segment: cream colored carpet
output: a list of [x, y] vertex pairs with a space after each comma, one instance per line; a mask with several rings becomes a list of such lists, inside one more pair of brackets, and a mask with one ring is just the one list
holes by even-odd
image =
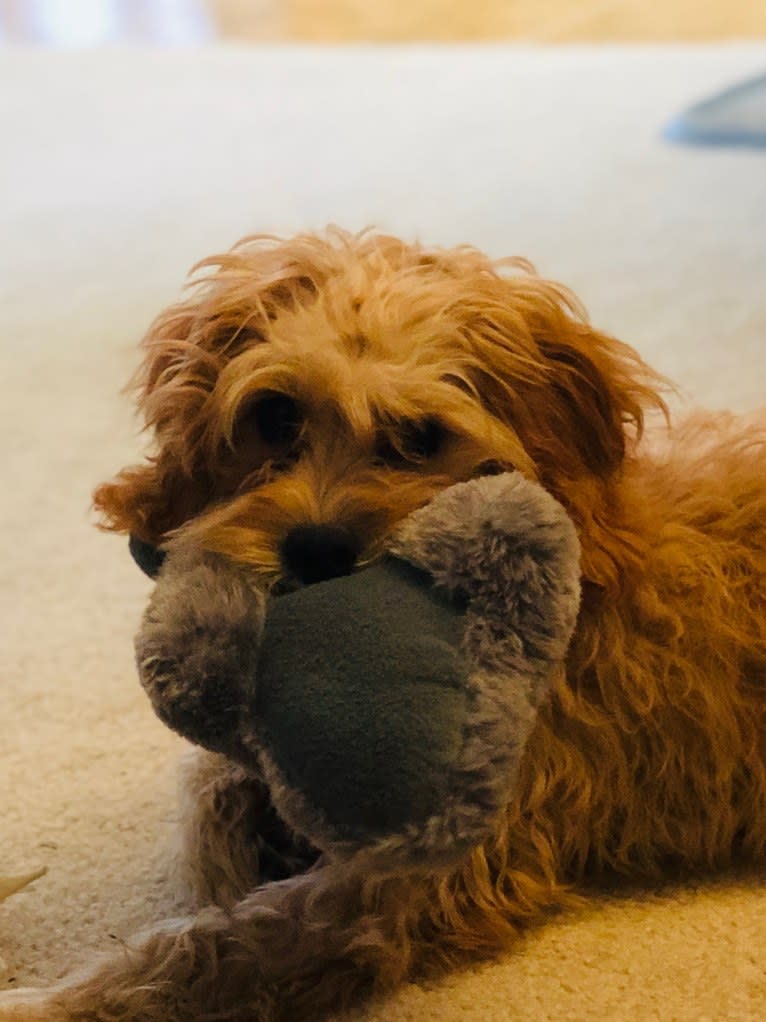
[[[0, 875], [48, 867], [47, 875], [0, 904], [0, 947], [7, 985], [42, 985], [181, 905], [166, 880], [166, 846], [175, 816], [173, 770], [183, 744], [156, 721], [137, 685], [130, 640], [149, 587], [128, 558], [125, 542], [93, 530], [88, 508], [91, 486], [137, 455], [140, 446], [128, 406], [118, 393], [134, 362], [133, 347], [151, 315], [174, 295], [190, 263], [252, 229], [287, 231], [337, 221], [354, 228], [369, 222], [438, 242], [474, 241], [496, 254], [521, 252], [580, 291], [598, 323], [637, 345], [651, 361], [681, 381], [692, 403], [751, 410], [766, 401], [766, 153], [674, 149], [659, 142], [659, 129], [681, 106], [766, 65], [766, 46], [679, 49], [231, 50], [169, 55], [122, 51], [64, 56], [8, 51], [0, 56], [0, 530], [3, 554], [0, 578]], [[582, 1020], [760, 1022], [766, 1015], [766, 885], [753, 876], [700, 881], [698, 886], [594, 903], [590, 911], [552, 923], [505, 960], [427, 987], [413, 986], [363, 1017], [373, 1020]]]

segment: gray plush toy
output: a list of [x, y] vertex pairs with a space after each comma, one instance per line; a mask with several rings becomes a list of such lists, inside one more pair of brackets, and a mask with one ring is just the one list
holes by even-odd
[[162, 567], [135, 645], [140, 678], [161, 720], [189, 739], [238, 761], [264, 777], [278, 816], [328, 856], [368, 855], [379, 868], [450, 862], [482, 840], [509, 801], [523, 748], [570, 639], [579, 605], [579, 549], [574, 527], [561, 506], [540, 487], [514, 472], [455, 485], [408, 518], [391, 539], [388, 556], [362, 571], [268, 598], [248, 571], [216, 555], [173, 548]]

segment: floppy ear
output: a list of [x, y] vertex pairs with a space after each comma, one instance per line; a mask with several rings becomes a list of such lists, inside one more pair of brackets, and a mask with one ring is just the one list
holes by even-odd
[[210, 399], [222, 368], [236, 355], [262, 341], [279, 310], [305, 301], [315, 294], [324, 270], [317, 260], [310, 236], [283, 243], [273, 238], [246, 238], [229, 252], [200, 262], [192, 271], [209, 270], [208, 276], [191, 281], [192, 293], [187, 300], [170, 307], [153, 322], [143, 340], [144, 360], [130, 385], [147, 429], [153, 434], [154, 452], [144, 464], [126, 468], [113, 479], [97, 488], [92, 499], [105, 529], [131, 533], [145, 542], [158, 543], [168, 533], [199, 513], [217, 494], [216, 475], [220, 468], [220, 437], [210, 426]]
[[561, 501], [577, 525], [581, 543], [581, 567], [584, 579], [604, 591], [615, 593], [637, 556], [638, 538], [632, 535], [618, 486], [624, 465], [640, 439], [648, 411], [668, 412], [660, 393], [667, 385], [630, 347], [592, 328], [576, 298], [560, 286], [527, 274], [505, 279], [495, 273], [478, 280], [469, 303], [471, 318], [464, 330], [473, 350], [476, 390], [490, 413], [514, 430], [535, 468], [538, 480]]
[[627, 351], [609, 338], [581, 325], [573, 326], [563, 336], [538, 338], [537, 343], [544, 375], [541, 384], [530, 386], [522, 396], [526, 407], [520, 424], [526, 448], [539, 465], [551, 476], [561, 473], [573, 478], [589, 473], [605, 480], [621, 467], [630, 444], [639, 437], [643, 428], [645, 394], [638, 363], [632, 365]]
[[663, 382], [630, 347], [592, 328], [577, 300], [563, 287], [530, 275], [505, 279], [497, 277], [480, 282], [481, 300], [474, 305], [474, 315], [469, 328], [479, 369], [479, 390], [490, 412], [513, 428], [537, 467], [542, 481], [557, 490], [556, 483], [593, 478], [607, 480], [619, 470], [627, 454], [643, 432], [645, 413], [651, 408], [666, 409], [659, 392]]
[[102, 516], [98, 525], [111, 531], [126, 533], [146, 543], [159, 544], [168, 533], [201, 511], [211, 499], [211, 485], [201, 472], [186, 473], [165, 454], [148, 459], [144, 464], [125, 468], [113, 479], [98, 486], [93, 495], [94, 509]]

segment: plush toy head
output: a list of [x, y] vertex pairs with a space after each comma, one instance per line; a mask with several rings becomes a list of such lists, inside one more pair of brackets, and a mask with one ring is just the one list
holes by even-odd
[[579, 599], [579, 550], [574, 528], [561, 506], [541, 488], [514, 472], [453, 486], [407, 519], [392, 540], [388, 556], [369, 568], [269, 599], [248, 572], [220, 557], [183, 548], [172, 550], [162, 568], [135, 645], [140, 677], [161, 720], [191, 740], [225, 754], [259, 772], [267, 781], [274, 806], [287, 823], [327, 855], [368, 854], [381, 865], [449, 861], [483, 839], [510, 798], [520, 757], [540, 704], [562, 663], [575, 622]]

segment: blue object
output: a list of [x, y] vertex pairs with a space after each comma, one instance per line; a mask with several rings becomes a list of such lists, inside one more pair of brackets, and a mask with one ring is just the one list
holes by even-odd
[[766, 75], [760, 75], [740, 83], [694, 105], [667, 125], [662, 135], [668, 140], [685, 144], [735, 147], [766, 148]]

